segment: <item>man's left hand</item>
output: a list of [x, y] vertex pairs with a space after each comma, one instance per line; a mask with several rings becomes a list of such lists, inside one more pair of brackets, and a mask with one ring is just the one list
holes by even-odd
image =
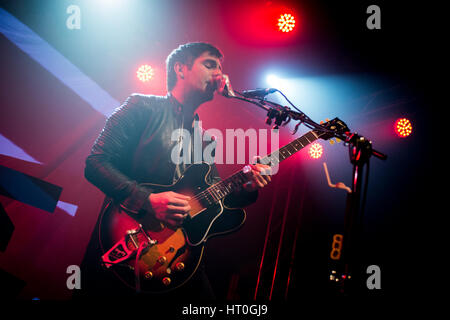
[[247, 165], [250, 169], [246, 174], [248, 177], [249, 181], [244, 184], [243, 188], [248, 192], [252, 192], [262, 188], [268, 184], [271, 180], [271, 170], [270, 166], [257, 163], [258, 164], [252, 165]]

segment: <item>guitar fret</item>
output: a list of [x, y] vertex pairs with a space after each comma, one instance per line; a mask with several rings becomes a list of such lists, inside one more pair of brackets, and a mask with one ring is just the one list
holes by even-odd
[[313, 136], [312, 140], [313, 139], [315, 140], [319, 138], [317, 134], [313, 131], [310, 131], [311, 132], [307, 133]]
[[207, 191], [207, 192], [210, 196], [212, 202], [215, 202], [216, 196], [214, 192], [213, 188], [209, 188], [205, 190]]
[[214, 192], [216, 196], [216, 199], [215, 200], [217, 201], [222, 198], [222, 194], [221, 196], [220, 191], [217, 187], [218, 186], [214, 186]]
[[291, 155], [294, 154], [297, 150], [290, 144], [286, 146], [288, 150]]
[[205, 190], [210, 197], [211, 201], [209, 202], [214, 203], [216, 200], [216, 194], [215, 196], [214, 191], [209, 188]]
[[314, 133], [315, 132], [311, 131], [306, 134], [305, 133], [305, 137], [309, 140], [309, 142], [315, 141], [317, 138], [314, 134]]
[[[222, 199], [234, 191], [240, 189], [248, 180], [243, 171], [239, 171], [226, 179], [219, 182], [203, 191], [206, 199], [210, 204], [215, 203]], [[276, 165], [290, 156], [294, 154], [320, 137], [314, 132], [310, 131], [290, 143], [266, 156], [261, 158], [259, 162], [272, 166]]]
[[202, 200], [205, 200], [209, 203], [207, 204], [212, 204], [212, 201], [211, 203], [209, 196], [208, 198], [208, 192], [206, 190], [199, 194], [200, 197], [198, 197]]
[[300, 137], [302, 145], [305, 146], [309, 144], [309, 140], [304, 136], [303, 136], [301, 137]]
[[227, 188], [226, 184], [221, 184], [220, 186], [222, 194], [225, 196], [229, 194], [228, 188]]
[[213, 202], [217, 202], [227, 196], [232, 190], [233, 189], [228, 186], [227, 186], [231, 181], [232, 183], [232, 177], [228, 178], [228, 179], [221, 181], [205, 190], [211, 197], [213, 201]]
[[305, 145], [300, 141], [300, 138], [296, 140], [298, 141], [298, 142], [301, 146], [301, 148], [304, 148]]
[[216, 187], [216, 191], [220, 198], [223, 198], [223, 195], [221, 189]]
[[230, 194], [232, 190], [232, 186], [231, 188], [230, 185], [226, 180], [223, 184], [224, 184], [224, 188], [225, 188], [227, 194]]

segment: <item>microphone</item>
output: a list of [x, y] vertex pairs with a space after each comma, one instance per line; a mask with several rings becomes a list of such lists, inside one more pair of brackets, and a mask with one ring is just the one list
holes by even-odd
[[244, 97], [251, 98], [262, 98], [269, 94], [273, 93], [277, 91], [277, 89], [273, 88], [259, 88], [261, 89], [246, 90], [242, 92], [242, 94]]
[[222, 96], [229, 98], [237, 96], [232, 88], [231, 83], [229, 79], [228, 75], [224, 74], [222, 76], [222, 80], [220, 80], [220, 83], [216, 82], [217, 90]]

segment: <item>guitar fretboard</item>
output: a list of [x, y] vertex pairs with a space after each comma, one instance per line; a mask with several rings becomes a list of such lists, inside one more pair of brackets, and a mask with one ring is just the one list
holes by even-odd
[[[249, 181], [242, 169], [229, 177], [213, 185], [201, 192], [198, 196], [208, 201], [209, 204], [214, 204], [233, 192], [241, 189], [243, 184]], [[260, 163], [272, 166], [276, 165], [291, 156], [319, 138], [321, 134], [318, 134], [312, 130], [288, 144], [260, 159]]]

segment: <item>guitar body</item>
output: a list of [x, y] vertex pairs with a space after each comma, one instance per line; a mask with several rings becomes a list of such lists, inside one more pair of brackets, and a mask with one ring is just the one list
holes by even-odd
[[190, 165], [180, 180], [172, 185], [140, 184], [152, 188], [155, 193], [172, 191], [192, 197], [189, 203], [192, 209], [184, 223], [180, 228], [173, 228], [165, 225], [149, 214], [137, 219], [135, 214], [127, 212], [124, 207], [111, 203], [102, 215], [100, 223], [100, 241], [106, 261], [111, 263], [106, 263], [123, 282], [134, 288], [139, 286], [141, 291], [150, 292], [162, 292], [171, 290], [182, 285], [192, 277], [200, 263], [202, 256], [205, 242], [211, 237], [229, 233], [235, 231], [244, 223], [246, 215], [244, 209], [233, 209], [225, 207], [222, 200], [210, 204], [201, 192], [211, 186], [206, 182], [212, 168], [205, 163]]

